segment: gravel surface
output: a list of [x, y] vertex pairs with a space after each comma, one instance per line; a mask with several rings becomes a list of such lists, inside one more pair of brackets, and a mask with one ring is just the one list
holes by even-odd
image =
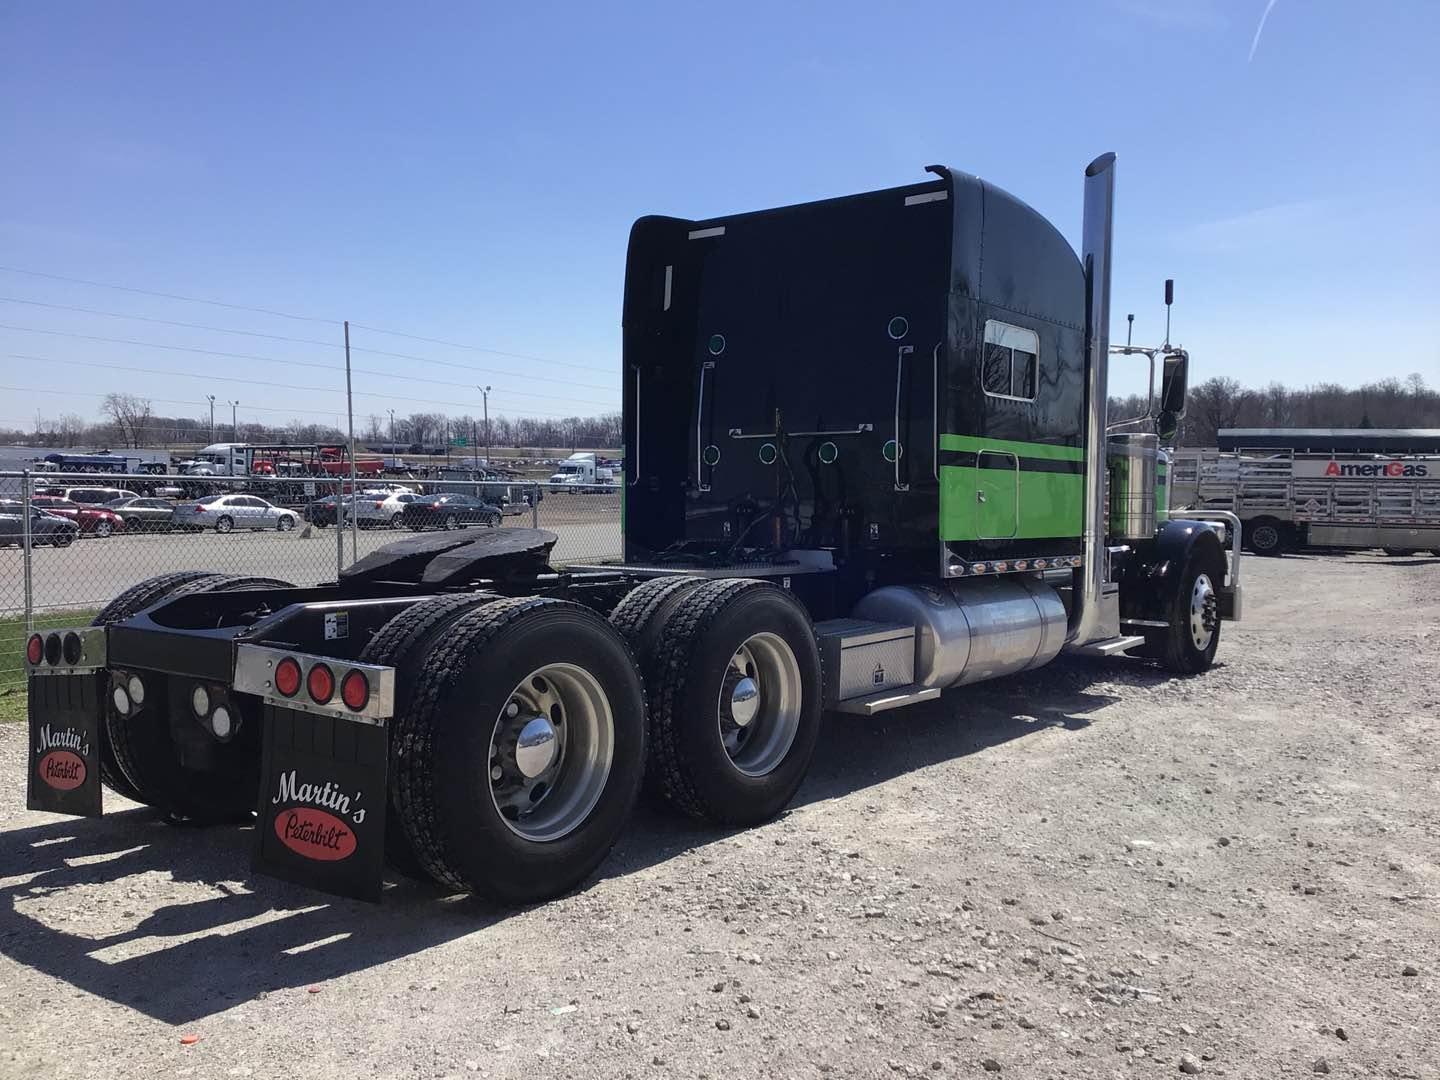
[[[1225, 628], [1218, 667], [1202, 678], [1174, 681], [1138, 661], [1062, 661], [1038, 673], [950, 693], [941, 702], [871, 720], [831, 717], [807, 785], [783, 819], [743, 834], [704, 829], [646, 810], [586, 891], [524, 912], [501, 912], [409, 883], [393, 886], [380, 907], [337, 901], [248, 873], [249, 830], [174, 830], [113, 799], [106, 819], [80, 822], [24, 812], [22, 784], [9, 784], [0, 803], [0, 1069], [4, 1077], [760, 1077], [885, 1076], [1118, 1077], [1188, 1075], [1440, 1076], [1439, 690], [1440, 560], [1360, 556], [1247, 560], [1246, 623]], [[0, 753], [9, 777], [20, 776], [24, 730], [0, 725]]]

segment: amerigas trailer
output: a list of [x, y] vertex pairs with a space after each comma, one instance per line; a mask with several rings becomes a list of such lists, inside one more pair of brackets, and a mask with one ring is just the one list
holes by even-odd
[[1233, 512], [1242, 523], [1246, 545], [1257, 554], [1276, 555], [1301, 547], [1380, 548], [1397, 555], [1440, 550], [1440, 456], [1402, 456], [1348, 453], [1306, 453], [1279, 447], [1258, 447], [1233, 450], [1178, 450], [1173, 454], [1174, 498], [1177, 504]]
[[[827, 708], [867, 714], [935, 698], [945, 689], [1038, 667], [1064, 652], [1145, 654], [1183, 676], [1206, 671], [1217, 651], [1221, 619], [1239, 615], [1237, 531], [1199, 520], [1157, 520], [1155, 432], [1106, 433], [1112, 154], [1088, 166], [1082, 256], [1038, 213], [988, 182], [939, 166], [927, 182], [834, 200], [704, 221], [646, 216], [631, 231], [624, 299], [624, 563], [551, 569], [552, 533], [512, 528], [410, 538], [365, 557], [324, 588], [187, 571], [149, 580], [118, 596], [90, 626], [29, 639], [32, 808], [98, 814], [101, 783], [178, 821], [254, 821], [256, 868], [342, 894], [378, 898], [383, 865], [512, 903], [553, 896], [586, 879], [610, 849], [645, 783], [682, 813], [733, 826], [764, 822], [791, 801], [807, 770]], [[1185, 355], [1167, 355], [1158, 427], [1172, 429], [1184, 403]]]

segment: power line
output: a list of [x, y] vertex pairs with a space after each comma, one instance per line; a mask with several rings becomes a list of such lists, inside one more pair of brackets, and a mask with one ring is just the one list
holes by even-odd
[[143, 295], [263, 314], [300, 321], [339, 325], [342, 321], [286, 312], [265, 308], [132, 287], [7, 266], [0, 266], [0, 271]]
[[[175, 372], [129, 365], [44, 357], [22, 354], [6, 354], [9, 358], [49, 363], [92, 367], [102, 369], [174, 377], [190, 378], [278, 389], [329, 394], [344, 394], [343, 390], [336, 388], [274, 383], [267, 380], [249, 379], [209, 373]], [[408, 397], [379, 392], [357, 391], [353, 395], [419, 404], [453, 407], [456, 402]], [[531, 415], [563, 419], [571, 418], [572, 414], [532, 410]]]
[[[0, 329], [4, 329], [106, 343], [119, 344], [225, 358], [275, 363], [333, 371], [344, 371], [343, 366], [252, 354], [244, 354], [193, 347], [115, 338], [42, 328], [26, 327], [0, 323]], [[473, 384], [426, 378], [405, 373], [380, 371], [373, 369], [353, 368], [353, 372], [384, 378], [391, 378], [473, 390]], [[498, 392], [515, 396], [528, 396], [548, 400], [567, 401], [581, 404], [613, 408], [614, 404], [595, 400], [506, 389]], [[150, 372], [158, 374], [172, 374], [165, 372]]]
[[[0, 386], [0, 390], [19, 392], [103, 398], [109, 396], [106, 393], [31, 387]], [[246, 406], [249, 411], [266, 411], [280, 413], [300, 413], [334, 417], [338, 415], [335, 410], [322, 410], [252, 406]], [[178, 405], [204, 408], [202, 402], [180, 399], [149, 398], [150, 401], [161, 404]]]
[[[340, 326], [343, 321], [285, 312], [271, 309], [125, 286], [8, 266], [0, 266], [0, 271], [143, 295], [263, 314], [295, 320]], [[443, 345], [454, 348], [547, 363], [593, 371], [593, 367], [572, 362], [550, 360], [545, 358], [482, 346], [427, 337], [406, 332], [351, 322], [352, 327], [383, 334]]]
[[[0, 302], [162, 325], [329, 348], [344, 349], [341, 342], [294, 337], [236, 328], [221, 327], [133, 314], [5, 296], [0, 296]], [[390, 358], [401, 359], [434, 364], [494, 375], [513, 375], [517, 373], [441, 360], [423, 356], [357, 346], [352, 346], [352, 351]], [[547, 364], [578, 368], [588, 371], [597, 371], [593, 367], [568, 362], [489, 350], [481, 350]], [[593, 384], [571, 384], [596, 389], [611, 389]], [[401, 335], [424, 341], [438, 341], [413, 335]], [[352, 324], [352, 328], [360, 328], [360, 324]]]
[[368, 330], [372, 332], [465, 350], [498, 355], [530, 361], [536, 361], [593, 371], [593, 367], [572, 362], [552, 360], [528, 354], [524, 354], [418, 335], [411, 333], [376, 327], [352, 322], [352, 328]]
[[[177, 345], [78, 333], [47, 328], [39, 328], [0, 323], [0, 329], [70, 338], [74, 339], [220, 357], [342, 371], [344, 366], [326, 364], [254, 354], [247, 354]], [[474, 384], [429, 379], [404, 373], [355, 368], [354, 372], [387, 378], [397, 378], [454, 387], [472, 388]], [[504, 389], [503, 393], [595, 405], [606, 405], [595, 400]], [[445, 366], [463, 367], [467, 370], [484, 371], [488, 370], [462, 365], [447, 365], [442, 361], [428, 361], [425, 357], [384, 354], [417, 361], [439, 363]], [[615, 388], [591, 384], [570, 384], [583, 388], [611, 391]], [[514, 372], [489, 372], [516, 378]], [[328, 346], [333, 343], [311, 342]], [[281, 339], [298, 341], [303, 339]]]

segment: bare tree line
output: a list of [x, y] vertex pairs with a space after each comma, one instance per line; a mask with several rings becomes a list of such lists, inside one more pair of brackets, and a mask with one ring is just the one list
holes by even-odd
[[[49, 448], [153, 448], [202, 445], [214, 441], [309, 444], [344, 443], [348, 436], [335, 425], [297, 419], [278, 425], [241, 420], [235, 429], [217, 415], [212, 432], [209, 416], [197, 418], [155, 415], [151, 400], [131, 394], [111, 393], [102, 402], [99, 421], [70, 412], [51, 418], [37, 416], [34, 428], [0, 427], [0, 442]], [[524, 417], [490, 416], [488, 443], [494, 449], [618, 448], [622, 443], [619, 412], [596, 416], [553, 419]], [[487, 444], [486, 424], [483, 418], [428, 413], [396, 414], [393, 420], [393, 439], [389, 412], [357, 419], [357, 442], [372, 445], [393, 443], [433, 451], [462, 444], [466, 450]]]
[[[1186, 413], [1176, 441], [1181, 445], [1214, 447], [1218, 430], [1229, 427], [1440, 428], [1440, 390], [1430, 389], [1419, 372], [1402, 379], [1389, 378], [1350, 389], [1330, 382], [1295, 389], [1274, 381], [1255, 390], [1230, 377], [1214, 377], [1190, 388]], [[587, 417], [551, 418], [490, 416], [488, 436], [484, 418], [427, 413], [387, 414], [372, 413], [357, 422], [357, 440], [368, 445], [390, 444], [433, 450], [447, 446], [490, 446], [494, 449], [618, 448], [622, 442], [620, 412]], [[156, 416], [150, 399], [114, 392], [103, 399], [98, 422], [70, 412], [53, 418], [38, 417], [34, 429], [0, 428], [0, 442], [54, 448], [90, 447], [155, 448], [212, 442], [209, 418]], [[237, 432], [217, 418], [213, 433], [215, 441], [312, 444], [345, 442], [347, 436], [337, 426], [296, 419], [284, 424], [239, 423]], [[1111, 418], [1137, 415], [1145, 410], [1144, 397], [1111, 398]]]
[[[1235, 427], [1360, 428], [1440, 428], [1440, 391], [1428, 387], [1421, 373], [1412, 373], [1403, 380], [1391, 378], [1353, 388], [1327, 383], [1293, 389], [1275, 381], [1259, 389], [1247, 388], [1231, 377], [1214, 377], [1189, 388], [1187, 410], [1176, 439], [1177, 445], [1214, 447], [1219, 429]], [[1111, 399], [1111, 417], [1138, 415], [1147, 405], [1142, 395]]]

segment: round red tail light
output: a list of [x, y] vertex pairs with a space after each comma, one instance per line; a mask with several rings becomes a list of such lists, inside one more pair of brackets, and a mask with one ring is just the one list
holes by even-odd
[[292, 697], [299, 691], [301, 683], [301, 670], [297, 661], [289, 657], [280, 660], [275, 669], [274, 684], [277, 691], [284, 696]]
[[361, 670], [351, 670], [343, 678], [341, 684], [341, 698], [345, 705], [350, 709], [357, 712], [363, 709], [368, 702], [370, 691], [367, 676]]
[[307, 689], [310, 697], [316, 704], [326, 704], [332, 699], [335, 689], [335, 680], [331, 669], [323, 663], [317, 663], [310, 669], [307, 679]]
[[27, 661], [30, 665], [39, 665], [44, 658], [44, 641], [40, 634], [34, 634], [27, 641], [26, 655]]

